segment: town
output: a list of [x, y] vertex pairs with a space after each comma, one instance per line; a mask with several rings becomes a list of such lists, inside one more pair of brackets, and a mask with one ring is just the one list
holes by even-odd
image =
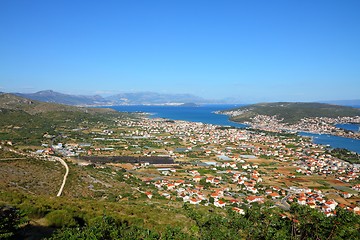
[[[243, 123], [257, 129], [261, 129], [267, 131], [278, 132], [282, 132], [286, 131], [291, 132], [301, 132], [299, 131], [321, 134], [329, 134], [349, 138], [360, 139], [360, 132], [347, 131], [336, 126], [336, 124], [342, 124], [349, 123], [360, 124], [360, 116], [350, 117], [338, 117], [334, 118], [324, 117], [308, 117], [300, 119], [297, 123], [285, 123], [283, 119], [279, 119], [276, 115], [271, 116], [258, 114], [249, 121]], [[235, 117], [245, 113], [247, 113], [243, 110], [232, 110], [221, 113], [227, 115], [231, 117]]]
[[[110, 168], [123, 174], [123, 178], [137, 178], [145, 184], [133, 188], [138, 192], [146, 196], [149, 200], [158, 198], [198, 205], [213, 205], [219, 208], [229, 208], [242, 215], [254, 204], [269, 204], [287, 211], [292, 203], [309, 206], [322, 212], [327, 216], [335, 216], [337, 206], [360, 215], [359, 198], [360, 185], [359, 181], [360, 165], [350, 163], [332, 156], [324, 146], [313, 144], [310, 139], [293, 134], [282, 134], [275, 131], [279, 126], [269, 119], [257, 118], [258, 122], [268, 122], [268, 128], [259, 127], [260, 130], [224, 127], [208, 124], [170, 120], [158, 118], [152, 119], [143, 117], [138, 119], [118, 119], [112, 129], [103, 124], [95, 127], [63, 130], [61, 136], [44, 135], [42, 147], [32, 153], [39, 156], [59, 155], [68, 161], [83, 166], [92, 166], [96, 168]], [[304, 127], [309, 128], [304, 119]]]

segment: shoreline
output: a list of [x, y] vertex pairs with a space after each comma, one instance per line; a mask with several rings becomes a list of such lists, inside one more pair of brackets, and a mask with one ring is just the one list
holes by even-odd
[[[220, 111], [210, 111], [211, 114], [218, 115], [227, 116], [226, 120], [229, 124], [224, 123], [220, 124], [215, 124], [204, 121], [195, 121], [180, 119], [175, 119], [167, 117], [154, 116], [159, 113], [150, 112], [138, 111], [139, 112], [130, 111], [131, 114], [132, 113], [139, 113], [144, 117], [150, 119], [154, 119], [158, 118], [167, 120], [176, 121], [182, 121], [194, 123], [201, 123], [203, 124], [216, 126], [223, 127], [234, 127], [234, 128], [247, 130], [250, 128], [261, 130], [270, 131], [268, 130], [256, 127], [253, 126], [253, 124], [249, 124], [236, 122], [231, 120], [229, 116], [225, 114], [221, 114]], [[297, 135], [300, 132], [319, 135], [327, 135], [331, 137], [338, 137], [347, 141], [355, 140], [357, 141], [360, 139], [354, 138], [350, 138], [345, 136], [341, 136], [327, 133], [328, 132], [314, 132], [310, 131], [296, 130]], [[319, 145], [326, 145], [330, 144], [332, 148], [337, 148], [333, 144], [327, 143]], [[281, 130], [277, 128], [276, 132], [281, 132]], [[352, 151], [354, 150], [352, 150], [346, 147], [341, 147]], [[239, 125], [237, 126], [233, 126], [234, 124]], [[289, 131], [293, 131], [294, 132], [295, 130], [290, 130], [289, 128]], [[122, 112], [119, 110], [115, 110], [120, 112]], [[355, 151], [356, 152], [360, 153], [359, 151]], [[135, 106], [139, 106], [141, 105], [137, 105]], [[245, 126], [240, 126], [243, 125]]]

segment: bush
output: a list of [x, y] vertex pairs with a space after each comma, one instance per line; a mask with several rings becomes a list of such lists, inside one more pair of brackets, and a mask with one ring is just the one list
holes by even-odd
[[20, 225], [26, 222], [27, 220], [21, 212], [16, 208], [4, 206], [0, 206], [0, 239], [7, 239], [11, 237], [15, 234], [16, 230], [19, 229]]
[[74, 218], [71, 213], [70, 213], [65, 210], [55, 210], [46, 215], [45, 217], [49, 224], [49, 226], [56, 227], [68, 227], [75, 226], [76, 224], [76, 222]]
[[27, 201], [21, 205], [21, 209], [24, 209], [24, 211], [29, 218], [35, 218], [37, 219], [42, 218], [47, 215], [46, 214], [50, 212], [50, 208], [47, 206], [46, 206], [39, 204], [34, 203]]

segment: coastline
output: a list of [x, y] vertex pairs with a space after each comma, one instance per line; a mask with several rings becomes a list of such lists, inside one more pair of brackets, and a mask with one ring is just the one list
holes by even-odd
[[[141, 105], [127, 106], [121, 105], [116, 108], [116, 106], [112, 107], [114, 110], [119, 111], [133, 112], [142, 114], [142, 117], [151, 118], [159, 118], [171, 120], [175, 121], [198, 122], [205, 124], [220, 126], [226, 126], [235, 127], [241, 129], [247, 129], [251, 128], [256, 129], [261, 129], [251, 124], [237, 123], [239, 122], [232, 121], [228, 115], [220, 113], [222, 110], [216, 110], [216, 107], [209, 108], [209, 106], [193, 107], [180, 108], [173, 106], [145, 106]], [[332, 140], [331, 144], [328, 142], [320, 143], [318, 144], [326, 145], [330, 144], [334, 148], [338, 147], [337, 142], [340, 142], [341, 148], [345, 148], [352, 151], [354, 143], [350, 141], [354, 140], [355, 142], [359, 141], [360, 146], [360, 140], [353, 138], [346, 138], [348, 137], [334, 135], [323, 132], [318, 132], [297, 130], [297, 133], [302, 132], [306, 132], [309, 134], [318, 134], [321, 136], [327, 136], [323, 141], [328, 140]], [[224, 108], [230, 105], [223, 105], [223, 109]], [[342, 142], [348, 142], [348, 146]], [[360, 150], [356, 150], [356, 152], [360, 153]], [[277, 131], [281, 132], [279, 128]], [[328, 135], [331, 137], [327, 137]]]

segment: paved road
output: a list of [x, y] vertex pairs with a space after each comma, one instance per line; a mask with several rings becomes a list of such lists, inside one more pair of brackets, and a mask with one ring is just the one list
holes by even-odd
[[291, 205], [287, 203], [287, 199], [291, 196], [291, 193], [288, 193], [287, 196], [285, 196], [282, 200], [281, 198], [280, 202], [275, 202], [278, 200], [274, 201], [276, 206], [277, 206], [283, 209], [284, 210], [289, 211], [291, 206], [289, 206]]
[[287, 209], [285, 210], [290, 210], [290, 204], [287, 203], [287, 199], [293, 194], [289, 193], [288, 193], [286, 197], [285, 197], [281, 200], [281, 204]]

